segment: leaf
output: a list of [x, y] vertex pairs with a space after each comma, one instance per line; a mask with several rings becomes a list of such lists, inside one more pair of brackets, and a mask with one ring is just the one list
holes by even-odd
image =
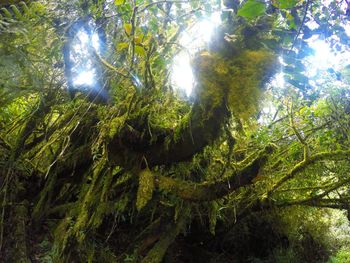
[[248, 19], [253, 19], [261, 15], [265, 12], [266, 8], [265, 4], [261, 2], [253, 0], [250, 0], [247, 2], [238, 10], [237, 15], [244, 17]]
[[124, 24], [124, 29], [127, 35], [130, 36], [132, 29], [132, 25], [128, 23], [126, 24]]
[[137, 36], [135, 36], [134, 41], [136, 44], [141, 44], [144, 37], [144, 36], [145, 35], [141, 34]]
[[139, 185], [137, 193], [136, 207], [139, 212], [152, 198], [154, 187], [154, 178], [152, 172], [148, 169], [150, 168], [146, 168], [139, 173]]
[[343, 69], [342, 69], [340, 73], [341, 75], [342, 80], [346, 83], [349, 84], [350, 84], [350, 66], [348, 65]]
[[124, 0], [115, 0], [114, 3], [117, 7], [118, 6], [124, 4]]
[[287, 13], [286, 17], [287, 17], [289, 24], [289, 29], [297, 29], [297, 26], [295, 22], [295, 18], [289, 13]]
[[21, 19], [22, 17], [22, 15], [18, 8], [14, 5], [9, 6], [12, 8], [13, 12], [15, 15], [17, 19]]
[[3, 14], [8, 18], [12, 18], [12, 14], [5, 8], [2, 8], [0, 9]]
[[30, 6], [33, 11], [38, 14], [44, 14], [46, 9], [45, 5], [41, 3], [37, 2], [32, 2]]
[[275, 6], [276, 6], [281, 9], [289, 9], [295, 7], [298, 2], [297, 0], [277, 0]]
[[124, 49], [128, 48], [129, 44], [130, 43], [124, 42], [120, 42], [122, 43], [118, 43], [117, 48], [118, 51], [120, 51]]
[[142, 46], [136, 45], [135, 48], [135, 53], [143, 57], [147, 56], [146, 55], [146, 52], [144, 48]]

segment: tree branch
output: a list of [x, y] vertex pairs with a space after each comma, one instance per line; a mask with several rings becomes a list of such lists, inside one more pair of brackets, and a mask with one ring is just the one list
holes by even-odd
[[[212, 86], [208, 87], [197, 87], [202, 90], [196, 95], [196, 101], [188, 115], [185, 116], [176, 127], [172, 129], [163, 127], [154, 127], [155, 132], [153, 132], [153, 127], [149, 128], [149, 123], [144, 121], [145, 115], [138, 116], [133, 120], [128, 120], [129, 127], [125, 126], [121, 131], [113, 135], [108, 146], [111, 158], [116, 164], [129, 165], [134, 165], [135, 158], [139, 160], [146, 158], [150, 167], [157, 165], [165, 165], [176, 162], [188, 160], [195, 154], [199, 152], [206, 146], [215, 140], [220, 134], [222, 126], [230, 115], [226, 105], [225, 99], [227, 96], [227, 90], [218, 83], [214, 91]], [[146, 128], [156, 135], [150, 138], [143, 135]], [[121, 156], [120, 152], [128, 152]], [[210, 58], [215, 62], [216, 57]]]
[[172, 223], [169, 224], [166, 231], [163, 232], [159, 240], [148, 253], [144, 259], [140, 262], [142, 263], [157, 263], [162, 262], [162, 260], [168, 248], [174, 241], [177, 236], [183, 228], [185, 224], [185, 217], [183, 214], [178, 220], [178, 221], [175, 225]]
[[160, 0], [162, 1], [158, 1], [150, 3], [145, 6], [138, 11], [137, 14], [139, 14], [145, 11], [152, 6], [155, 5], [166, 3], [189, 3], [189, 0], [183, 0], [185, 1], [177, 0], [179, 1], [173, 0]]
[[183, 199], [197, 202], [215, 200], [231, 193], [240, 187], [251, 184], [253, 179], [257, 176], [261, 168], [266, 163], [268, 156], [273, 152], [273, 147], [268, 145], [265, 149], [261, 150], [256, 158], [244, 168], [228, 177], [218, 181], [209, 183], [206, 182], [202, 183], [195, 183], [171, 178], [163, 176], [156, 176], [155, 185], [159, 190], [163, 190], [171, 193]]
[[304, 159], [304, 160], [298, 163], [284, 176], [272, 186], [272, 187], [267, 193], [268, 197], [270, 195], [278, 188], [284, 183], [295, 176], [298, 173], [304, 170], [310, 165], [322, 160], [336, 160], [343, 159], [347, 157], [350, 157], [350, 150], [346, 151], [340, 150], [336, 151], [330, 152], [322, 152], [309, 157], [308, 159]]

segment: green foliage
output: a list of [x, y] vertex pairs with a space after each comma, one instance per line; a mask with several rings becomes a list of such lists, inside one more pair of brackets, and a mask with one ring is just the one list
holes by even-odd
[[277, 1], [273, 1], [276, 3], [272, 3], [279, 8], [283, 9], [287, 9], [295, 7], [299, 1], [297, 0], [275, 0]]
[[[189, 27], [221, 10], [221, 1], [119, 1], [61, 1], [54, 3], [43, 1], [7, 6], [1, 5], [0, 36], [0, 261], [11, 262], [18, 247], [34, 247], [26, 255], [18, 254], [22, 259], [35, 258], [52, 262], [129, 262], [145, 258], [160, 262], [167, 249], [174, 262], [183, 262], [181, 253], [190, 247], [192, 261], [196, 249], [209, 258], [229, 261], [242, 251], [244, 258], [262, 262], [300, 262], [304, 260], [324, 260], [333, 252], [330, 262], [347, 262], [346, 241], [330, 236], [335, 213], [310, 207], [347, 209], [349, 203], [349, 172], [350, 123], [348, 67], [321, 72], [310, 78], [308, 71], [311, 39], [318, 37], [331, 39], [333, 52], [346, 52], [349, 39], [344, 28], [348, 16], [340, 2], [332, 1], [326, 9], [322, 1], [266, 0], [224, 1], [231, 10], [221, 12], [222, 25], [214, 33], [212, 42], [191, 54], [196, 82], [192, 98], [187, 101], [174, 92], [170, 76], [174, 56], [185, 49], [180, 40]], [[72, 99], [67, 96], [61, 46], [67, 41], [65, 31], [73, 21], [88, 14], [106, 31], [108, 50], [98, 62], [104, 67], [105, 89], [110, 95], [110, 105], [99, 105], [83, 94]], [[252, 182], [241, 178], [246, 187], [232, 189], [240, 171], [251, 167]], [[275, 150], [257, 165], [252, 165], [254, 158], [271, 144]], [[279, 69], [284, 73], [284, 87], [271, 80]], [[190, 199], [199, 192], [209, 199], [204, 202]], [[140, 166], [149, 161], [149, 168], [140, 171]], [[221, 192], [226, 193], [224, 197], [213, 200]], [[262, 240], [259, 247], [253, 247], [257, 240]], [[316, 25], [312, 30], [306, 21]], [[279, 56], [283, 62], [277, 63]]]
[[237, 13], [238, 15], [249, 19], [253, 19], [264, 14], [266, 9], [266, 7], [264, 3], [256, 0], [248, 0], [238, 11]]
[[338, 263], [349, 262], [350, 260], [350, 254], [349, 250], [341, 250], [337, 252], [335, 256], [331, 256], [329, 260], [326, 262], [331, 263]]

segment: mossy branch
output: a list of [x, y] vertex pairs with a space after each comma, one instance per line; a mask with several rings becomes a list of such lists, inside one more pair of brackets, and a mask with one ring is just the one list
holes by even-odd
[[233, 174], [229, 177], [215, 182], [207, 183], [194, 183], [162, 176], [156, 176], [155, 183], [156, 187], [160, 190], [163, 190], [171, 193], [183, 199], [197, 202], [215, 200], [231, 193], [241, 187], [251, 184], [253, 179], [257, 176], [260, 170], [267, 160], [269, 155], [273, 152], [273, 146], [267, 146], [266, 148], [260, 151], [257, 157], [248, 164], [241, 170]]
[[291, 105], [290, 116], [290, 124], [293, 131], [300, 143], [303, 145], [304, 149], [304, 160], [308, 159], [310, 155], [310, 151], [309, 146], [306, 140], [300, 133], [296, 127], [295, 124], [294, 119], [293, 104]]
[[[157, 165], [165, 165], [188, 160], [212, 142], [219, 136], [223, 125], [231, 115], [231, 111], [237, 114], [247, 117], [256, 108], [261, 88], [275, 71], [276, 62], [273, 54], [264, 50], [257, 51], [244, 51], [233, 60], [228, 60], [215, 53], [202, 52], [196, 58], [193, 64], [197, 82], [194, 93], [196, 100], [189, 114], [185, 116], [175, 128], [164, 127], [156, 129], [159, 135], [151, 144], [147, 138], [142, 138], [142, 130], [150, 127], [134, 127], [111, 136], [109, 147], [110, 156], [117, 165], [125, 165], [126, 160], [121, 153], [127, 153], [128, 159], [132, 154], [137, 159], [146, 158], [150, 167]], [[142, 123], [142, 115], [139, 121], [133, 121], [137, 124]]]
[[168, 249], [168, 248], [174, 241], [177, 236], [183, 228], [185, 224], [185, 216], [181, 216], [176, 223], [171, 223], [167, 226], [167, 230], [162, 233], [158, 242], [157, 242], [143, 259], [140, 263], [157, 263], [162, 262], [163, 259], [165, 254]]
[[306, 169], [310, 165], [322, 160], [336, 160], [343, 159], [347, 157], [350, 157], [350, 150], [346, 151], [340, 150], [336, 150], [338, 151], [328, 152], [323, 152], [315, 154], [304, 160], [296, 164], [291, 170], [272, 186], [272, 188], [268, 191], [267, 196], [271, 195], [274, 191], [287, 181], [294, 177], [296, 174]]

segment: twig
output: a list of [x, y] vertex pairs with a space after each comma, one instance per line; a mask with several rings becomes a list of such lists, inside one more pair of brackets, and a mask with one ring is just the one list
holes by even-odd
[[298, 173], [304, 170], [310, 165], [322, 160], [337, 160], [348, 157], [350, 156], [350, 150], [346, 151], [338, 150], [339, 151], [327, 152], [323, 152], [315, 154], [307, 159], [300, 162], [295, 165], [289, 172], [273, 185], [271, 189], [267, 192], [267, 196], [271, 195], [274, 191], [287, 181], [292, 178]]
[[309, 158], [310, 154], [310, 150], [308, 145], [305, 139], [299, 132], [296, 128], [294, 123], [293, 112], [293, 104], [291, 105], [290, 116], [290, 124], [293, 131], [299, 141], [304, 147], [304, 160], [307, 160]]
[[161, 0], [163, 1], [159, 1], [153, 2], [148, 4], [138, 11], [138, 15], [139, 14], [145, 11], [149, 8], [154, 5], [156, 5], [164, 3], [189, 3], [189, 1], [187, 0], [182, 0], [184, 1], [178, 0], [171, 1], [167, 0]]
[[289, 51], [292, 51], [301, 32], [301, 30], [305, 22], [306, 18], [306, 17], [310, 3], [310, 0], [307, 0], [304, 14], [301, 24], [298, 29], [298, 31], [294, 39], [291, 47]]
[[125, 78], [129, 78], [128, 75], [128, 73], [126, 74], [119, 69], [115, 67], [102, 58], [96, 51], [94, 53], [97, 58], [101, 61], [103, 65], [107, 67], [108, 69], [113, 71]]
[[138, 10], [138, 6], [136, 2], [136, 0], [134, 0], [134, 6], [132, 16], [130, 21], [131, 27], [130, 38], [131, 36], [131, 59], [130, 63], [129, 72], [132, 72], [135, 56], [135, 31], [136, 15]]

